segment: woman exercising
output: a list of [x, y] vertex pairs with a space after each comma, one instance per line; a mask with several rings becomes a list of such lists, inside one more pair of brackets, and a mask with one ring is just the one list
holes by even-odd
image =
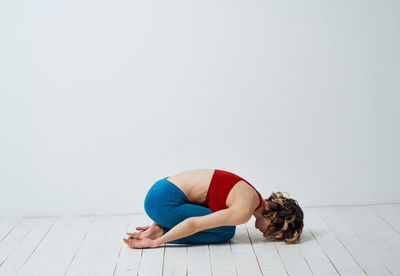
[[144, 202], [144, 208], [147, 214], [154, 222], [151, 226], [140, 226], [135, 228], [140, 232], [126, 233], [129, 237], [123, 241], [132, 248], [148, 248], [157, 247], [165, 243], [182, 244], [198, 244], [221, 243], [229, 240], [235, 235], [236, 225], [245, 223], [250, 220], [251, 216], [255, 217], [255, 227], [262, 232], [264, 237], [269, 237], [284, 241], [289, 244], [298, 242], [303, 226], [303, 212], [295, 199], [284, 197], [281, 192], [273, 193], [264, 201], [261, 195], [251, 184], [241, 177], [228, 171], [217, 169], [193, 169], [160, 179], [153, 184], [147, 193]]

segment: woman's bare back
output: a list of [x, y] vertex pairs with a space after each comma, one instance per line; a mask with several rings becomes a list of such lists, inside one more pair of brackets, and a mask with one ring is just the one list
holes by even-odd
[[[190, 169], [192, 170], [187, 170], [168, 177], [167, 179], [182, 190], [191, 203], [202, 205], [204, 204], [210, 183], [215, 169]], [[249, 210], [253, 210], [259, 205], [259, 199], [257, 194], [253, 188], [241, 179], [231, 190], [226, 200], [226, 206], [229, 207], [236, 203], [240, 203], [243, 205], [248, 204]]]

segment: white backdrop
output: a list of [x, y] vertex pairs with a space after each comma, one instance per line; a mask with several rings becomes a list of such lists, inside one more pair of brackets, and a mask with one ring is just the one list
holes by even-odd
[[231, 171], [247, 179], [266, 197], [273, 191], [286, 191], [303, 206], [361, 204], [399, 202], [400, 162], [399, 84], [400, 74], [400, 1], [370, 1], [308, 1], [224, 1], [218, 0], [196, 1], [60, 0], [56, 1], [0, 0], [0, 216], [23, 216], [144, 213], [143, 202], [148, 188], [158, 179], [192, 168], [217, 168]]

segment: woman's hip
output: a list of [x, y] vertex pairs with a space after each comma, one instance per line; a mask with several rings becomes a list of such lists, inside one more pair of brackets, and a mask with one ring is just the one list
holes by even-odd
[[146, 208], [150, 209], [150, 208], [174, 206], [190, 202], [186, 196], [180, 188], [179, 188], [173, 183], [166, 179], [167, 177], [160, 179], [153, 184], [150, 188], [147, 193], [144, 202], [144, 206], [147, 213]]

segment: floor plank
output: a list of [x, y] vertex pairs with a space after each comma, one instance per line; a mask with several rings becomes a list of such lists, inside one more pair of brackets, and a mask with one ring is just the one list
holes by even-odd
[[223, 242], [225, 243], [209, 244], [211, 268], [212, 273], [214, 276], [218, 275], [225, 276], [232, 276], [237, 275], [232, 252], [230, 242]]
[[96, 216], [87, 234], [81, 244], [67, 271], [66, 276], [87, 275], [111, 275], [115, 272], [115, 267], [123, 240], [122, 239], [125, 233], [130, 218], [126, 216]]
[[[164, 254], [165, 246], [163, 245], [156, 248], [149, 248], [143, 249], [139, 266], [138, 276], [157, 275], [162, 275]], [[144, 214], [142, 215], [138, 215], [131, 225], [131, 229], [134, 230], [137, 226], [150, 225], [154, 222]], [[140, 249], [131, 249], [134, 250], [142, 250]]]
[[383, 205], [371, 206], [372, 209], [390, 226], [397, 232], [400, 233], [400, 205], [389, 204], [387, 205]]
[[[136, 275], [138, 271], [141, 257], [143, 249], [133, 249], [128, 246], [123, 242], [120, 247], [120, 248], [116, 265], [114, 271], [113, 275], [117, 276], [121, 276]], [[127, 232], [137, 232], [135, 223], [137, 223], [137, 216], [131, 216], [129, 219], [127, 228], [125, 232], [121, 233], [122, 238], [128, 238]]]
[[386, 227], [390, 227], [382, 220], [377, 220], [377, 218], [372, 216], [372, 211], [367, 209], [359, 209], [355, 207], [335, 207], [334, 209], [345, 221], [365, 244], [369, 249], [393, 275], [400, 275], [400, 265], [399, 258], [400, 254], [397, 254], [396, 249], [391, 242], [391, 239], [384, 235], [385, 230], [382, 230]]
[[359, 264], [363, 271], [368, 275], [378, 275], [376, 276], [385, 275], [391, 275], [390, 273], [382, 264], [378, 259], [368, 248], [364, 243], [341, 218], [337, 214], [332, 207], [327, 207], [323, 208], [318, 208], [317, 211], [319, 215], [322, 219], [327, 225], [336, 237]]
[[164, 276], [171, 276], [169, 275], [183, 276], [187, 275], [187, 244], [167, 244], [165, 247], [163, 273]]
[[0, 219], [0, 243], [13, 229], [22, 219], [23, 218], [2, 218], [4, 219]]
[[165, 244], [157, 248], [132, 249], [123, 242], [126, 232], [135, 232], [137, 226], [150, 225], [154, 222], [144, 214], [125, 216], [103, 216], [0, 219], [0, 276], [40, 276], [112, 275], [117, 276], [138, 275], [216, 275], [221, 276], [246, 275], [400, 275], [400, 204], [366, 206], [303, 208], [305, 215], [304, 227], [299, 242], [291, 245], [263, 237], [261, 232], [254, 227], [255, 220], [254, 216], [245, 224], [236, 226], [236, 235], [228, 242], [217, 244]]
[[34, 218], [25, 218], [3, 239], [0, 244], [0, 267], [2, 267], [5, 262], [12, 253], [17, 247], [19, 243], [23, 241], [25, 237], [34, 226], [38, 219]]
[[285, 267], [289, 275], [298, 275], [300, 276], [313, 275], [310, 268], [301, 251], [298, 244], [287, 244], [282, 241], [274, 241], [277, 249], [285, 265]]
[[9, 276], [16, 275], [20, 272], [21, 269], [29, 259], [53, 225], [57, 218], [55, 216], [50, 218], [38, 218], [28, 232], [24, 236], [19, 239], [12, 251], [8, 254], [7, 259], [3, 261], [0, 267], [0, 275], [5, 275]]
[[43, 240], [29, 260], [22, 269], [18, 275], [19, 276], [46, 275], [52, 276], [65, 275], [66, 272], [72, 260], [91, 224], [94, 218], [95, 217], [59, 217], [57, 221]]
[[280, 255], [276, 248], [275, 244], [267, 239], [263, 235], [259, 230], [255, 228], [255, 218], [251, 216], [251, 219], [246, 223], [246, 227], [250, 237], [250, 241], [254, 251], [256, 255], [262, 271], [263, 275], [278, 275], [283, 276], [288, 274], [283, 263]]
[[188, 275], [193, 276], [212, 276], [209, 247], [208, 244], [187, 244], [187, 269]]
[[[302, 253], [310, 268], [314, 275], [322, 275], [326, 276], [339, 275], [338, 271], [335, 268], [329, 259], [325, 254], [325, 253], [318, 242], [314, 237], [310, 231], [307, 224], [304, 224], [299, 243], [299, 247]], [[306, 213], [306, 209], [303, 211]]]
[[251, 244], [248, 232], [245, 224], [241, 224], [236, 226], [236, 233], [234, 237], [230, 240], [234, 262], [235, 264], [236, 270], [239, 276], [258, 275], [262, 275], [262, 274], [259, 262]]
[[304, 218], [305, 224], [307, 224], [311, 232], [318, 242], [340, 275], [353, 275], [351, 276], [360, 275], [365, 275], [358, 263], [355, 261], [351, 255], [330, 230], [326, 224], [322, 221], [317, 212], [316, 208], [308, 208], [306, 213], [304, 214]]

